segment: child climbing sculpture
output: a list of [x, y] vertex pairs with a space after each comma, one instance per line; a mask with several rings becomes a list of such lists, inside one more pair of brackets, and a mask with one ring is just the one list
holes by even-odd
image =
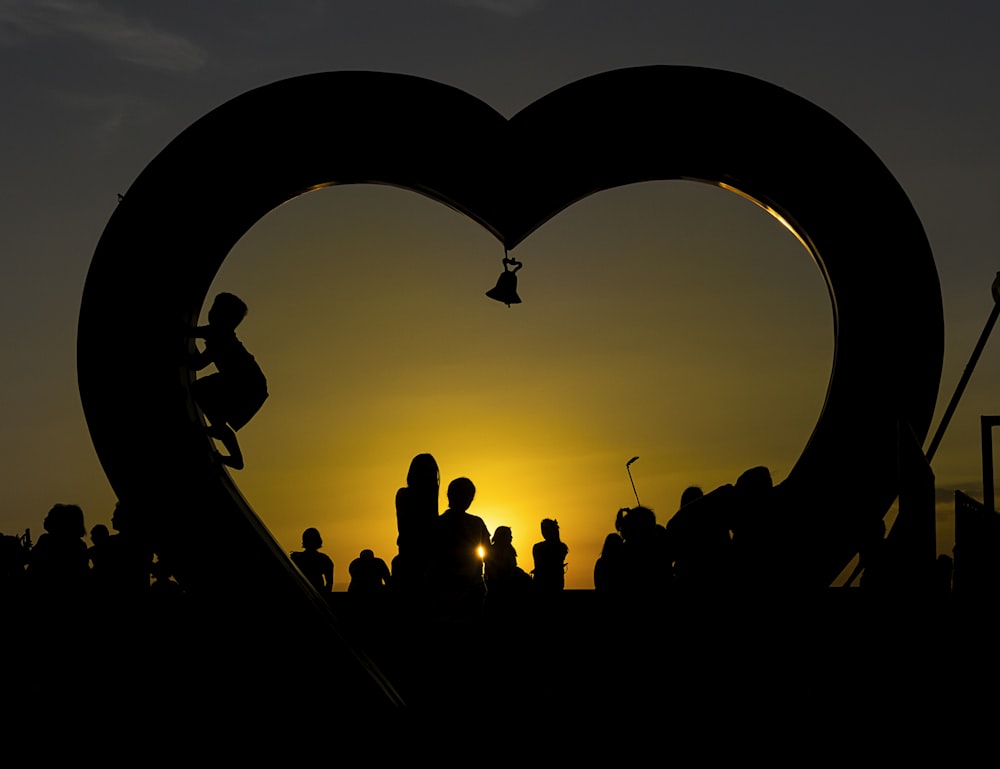
[[259, 410], [268, 396], [266, 377], [252, 355], [246, 349], [236, 336], [235, 330], [247, 314], [247, 305], [235, 295], [221, 292], [216, 297], [208, 313], [208, 325], [195, 328], [190, 334], [195, 338], [204, 340], [204, 351], [196, 354], [190, 365], [196, 372], [213, 363], [218, 372], [197, 379], [192, 385], [193, 398], [209, 422], [208, 433], [223, 443], [230, 455], [219, 455], [222, 463], [236, 469], [244, 469], [244, 460], [236, 434]]

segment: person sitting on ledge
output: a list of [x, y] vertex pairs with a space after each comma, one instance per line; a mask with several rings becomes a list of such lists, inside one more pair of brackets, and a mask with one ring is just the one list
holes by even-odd
[[323, 594], [332, 593], [334, 569], [334, 564], [329, 556], [318, 551], [324, 543], [319, 532], [316, 528], [307, 528], [302, 535], [302, 544], [303, 550], [290, 553], [290, 557], [292, 561], [315, 588]]
[[462, 477], [452, 481], [447, 488], [448, 509], [438, 517], [435, 527], [431, 580], [432, 588], [447, 611], [466, 616], [475, 616], [481, 612], [486, 592], [484, 577], [484, 559], [490, 544], [490, 532], [481, 518], [467, 512], [476, 494], [476, 487], [470, 479]]
[[569, 551], [567, 545], [561, 541], [558, 522], [554, 519], [543, 519], [540, 526], [543, 540], [533, 546], [533, 555], [534, 567], [532, 574], [534, 584], [537, 589], [544, 592], [557, 592], [564, 589], [565, 560]]
[[348, 588], [349, 593], [369, 595], [380, 595], [389, 587], [391, 577], [389, 568], [383, 559], [376, 557], [372, 549], [362, 549], [360, 553], [349, 565], [350, 582]]

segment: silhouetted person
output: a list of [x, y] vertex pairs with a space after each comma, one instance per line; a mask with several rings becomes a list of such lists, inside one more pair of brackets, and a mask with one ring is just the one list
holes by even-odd
[[106, 596], [112, 595], [119, 599], [134, 601], [142, 599], [148, 591], [150, 583], [150, 570], [153, 559], [153, 553], [140, 511], [133, 502], [119, 500], [112, 513], [111, 528], [117, 532], [101, 542], [99, 558], [99, 580], [94, 582]]
[[594, 572], [594, 582], [595, 590], [603, 596], [612, 598], [620, 596], [624, 593], [626, 584], [624, 542], [621, 536], [617, 533], [609, 533], [606, 537], [599, 557], [595, 563]]
[[491, 545], [487, 550], [485, 562], [485, 574], [488, 590], [495, 586], [501, 586], [523, 577], [531, 579], [517, 564], [517, 552], [513, 545], [513, 536], [511, 528], [507, 526], [498, 526], [492, 537]]
[[209, 423], [209, 434], [223, 443], [230, 455], [220, 455], [221, 462], [235, 469], [244, 468], [244, 460], [236, 434], [259, 410], [268, 396], [267, 381], [260, 367], [236, 336], [235, 330], [247, 314], [247, 305], [233, 294], [219, 293], [208, 313], [209, 325], [195, 328], [191, 335], [204, 340], [204, 351], [194, 356], [191, 366], [198, 371], [213, 363], [218, 372], [198, 379], [192, 385], [193, 397]]
[[616, 519], [616, 527], [623, 540], [622, 554], [623, 566], [623, 590], [632, 598], [641, 599], [662, 598], [673, 586], [673, 571], [666, 532], [663, 526], [658, 524], [653, 510], [642, 505], [632, 508], [619, 509]]
[[383, 559], [377, 558], [371, 549], [363, 549], [358, 556], [349, 565], [350, 582], [348, 588], [348, 592], [356, 594], [371, 595], [379, 595], [385, 592], [389, 585], [391, 577], [389, 568]]
[[98, 590], [104, 590], [102, 582], [106, 579], [104, 561], [108, 548], [108, 543], [111, 536], [109, 528], [103, 524], [97, 524], [90, 529], [91, 545], [88, 549], [88, 556], [90, 563], [90, 578]]
[[83, 538], [86, 533], [83, 510], [78, 506], [71, 504], [56, 504], [50, 509], [43, 522], [44, 532], [31, 550], [27, 573], [31, 587], [39, 594], [52, 598], [71, 600], [81, 594], [87, 583], [89, 575], [89, 565], [88, 550]]
[[719, 594], [732, 588], [734, 551], [730, 529], [731, 508], [733, 504], [733, 486], [725, 486], [706, 494], [688, 489], [681, 497], [681, 506], [665, 526], [669, 552], [673, 562], [673, 570], [678, 590], [685, 594]]
[[733, 584], [744, 591], [756, 586], [772, 590], [780, 586], [782, 579], [780, 571], [782, 564], [769, 561], [765, 554], [774, 550], [774, 542], [785, 540], [784, 532], [779, 531], [773, 508], [773, 482], [769, 469], [763, 465], [749, 469], [739, 476], [733, 488], [734, 492], [730, 527], [732, 535], [735, 571]]
[[425, 586], [432, 555], [430, 551], [435, 527], [439, 512], [439, 496], [440, 478], [438, 464], [430, 453], [416, 455], [412, 460], [407, 475], [407, 485], [397, 490], [395, 502], [398, 536], [397, 540], [398, 554], [392, 561], [393, 590], [418, 590]]
[[290, 553], [291, 560], [314, 587], [324, 595], [332, 592], [334, 572], [334, 564], [329, 556], [319, 551], [324, 543], [318, 529], [310, 527], [305, 530], [302, 535], [302, 551], [295, 551]]
[[91, 547], [89, 548], [92, 568], [94, 565], [95, 558], [99, 560], [100, 556], [99, 552], [102, 546], [106, 545], [111, 535], [109, 528], [104, 524], [96, 524], [90, 530]]
[[503, 609], [520, 600], [531, 586], [531, 576], [517, 565], [517, 553], [512, 543], [513, 537], [511, 528], [507, 526], [498, 526], [494, 533], [491, 544], [486, 553], [484, 574], [487, 588], [487, 603], [491, 608]]
[[685, 488], [681, 495], [680, 502], [680, 509], [691, 503], [703, 497], [704, 493], [701, 487], [693, 485]]
[[540, 527], [543, 540], [534, 545], [532, 551], [534, 566], [532, 571], [533, 583], [536, 589], [543, 592], [556, 592], [564, 589], [566, 559], [568, 552], [568, 547], [561, 541], [558, 522], [554, 519], [542, 519]]
[[16, 535], [0, 535], [0, 596], [4, 596], [18, 594], [23, 590], [26, 576], [25, 569], [30, 557], [30, 536], [27, 532], [24, 536], [20, 537]]
[[483, 520], [467, 511], [475, 496], [476, 488], [470, 479], [462, 477], [452, 481], [447, 488], [448, 509], [438, 517], [435, 525], [433, 550], [434, 556], [431, 573], [432, 589], [444, 605], [446, 611], [467, 617], [476, 615], [481, 611], [486, 590], [483, 575], [485, 553], [490, 545], [490, 534]]

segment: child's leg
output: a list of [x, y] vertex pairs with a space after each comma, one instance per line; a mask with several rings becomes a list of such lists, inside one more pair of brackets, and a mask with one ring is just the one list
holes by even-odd
[[221, 441], [229, 453], [230, 456], [220, 455], [220, 459], [222, 463], [235, 469], [240, 470], [244, 468], [244, 459], [238, 441], [236, 434], [228, 425], [210, 425], [208, 431], [211, 436]]

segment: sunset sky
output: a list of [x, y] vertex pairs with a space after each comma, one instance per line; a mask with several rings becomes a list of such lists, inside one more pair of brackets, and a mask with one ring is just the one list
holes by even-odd
[[[341, 583], [362, 547], [389, 561], [396, 551], [393, 498], [415, 453], [434, 453], [445, 485], [466, 475], [479, 487], [472, 508], [489, 526], [511, 525], [522, 568], [529, 569], [541, 518], [557, 518], [569, 548], [567, 587], [591, 588], [594, 561], [620, 507], [636, 504], [625, 463], [630, 457], [637, 496], [665, 522], [688, 484], [714, 488], [763, 463], [779, 483], [798, 459], [821, 413], [833, 359], [833, 314], [825, 281], [803, 246], [769, 214], [729, 191], [675, 180], [600, 192], [567, 209], [515, 248], [522, 304], [508, 308], [483, 296], [502, 270], [503, 246], [483, 228], [439, 203], [401, 189], [357, 185], [323, 189], [291, 201], [262, 219], [229, 254], [211, 290], [240, 294], [251, 308], [239, 334], [269, 377], [271, 398], [240, 435], [248, 467], [233, 477], [284, 550], [297, 549], [303, 528], [319, 527]], [[0, 533], [40, 535], [45, 512], [57, 501], [81, 504], [90, 525], [109, 522], [115, 498], [94, 453], [76, 389], [76, 323], [89, 262], [118, 198], [165, 145], [202, 115], [243, 92], [288, 77], [320, 71], [373, 70], [417, 75], [461, 88], [509, 116], [562, 85], [605, 70], [651, 64], [682, 64], [731, 70], [772, 82], [828, 110], [869, 144], [901, 183], [923, 222], [938, 266], [945, 310], [945, 358], [934, 430], [993, 306], [989, 287], [1000, 266], [995, 244], [1000, 198], [1000, 52], [995, 44], [1000, 10], [976, 1], [944, 5], [844, 2], [823, 12], [790, 2], [684, 4], [625, 0], [413, 0], [143, 3], [0, 0], [1, 133], [0, 336], [8, 364], [0, 409]], [[952, 552], [954, 490], [982, 498], [979, 416], [1000, 413], [1000, 339], [986, 349], [933, 464], [939, 495], [939, 552]], [[129, 350], [121, 349], [120, 365], [108, 377], [129, 377]], [[136, 414], [135, 451], [142, 451], [142, 414]]]

